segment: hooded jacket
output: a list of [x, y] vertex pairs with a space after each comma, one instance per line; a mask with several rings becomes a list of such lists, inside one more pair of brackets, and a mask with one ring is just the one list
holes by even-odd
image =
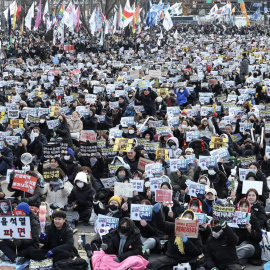
[[[170, 137], [166, 142], [166, 148], [168, 149], [172, 149], [173, 154], [172, 158], [177, 158], [181, 155], [182, 151], [179, 147], [179, 142], [177, 138], [175, 137]], [[169, 142], [171, 141], [174, 142], [176, 144], [176, 148], [174, 149], [173, 149], [169, 146]]]
[[191, 207], [191, 203], [194, 201], [198, 201], [199, 205], [199, 207], [197, 213], [202, 213], [202, 205], [201, 201], [197, 198], [192, 198], [189, 203], [189, 208], [188, 206], [189, 210]]
[[186, 87], [185, 87], [183, 92], [181, 94], [181, 92], [176, 90], [176, 88], [174, 91], [177, 96], [177, 99], [176, 104], [181, 105], [187, 102], [187, 99], [189, 95], [189, 93]]

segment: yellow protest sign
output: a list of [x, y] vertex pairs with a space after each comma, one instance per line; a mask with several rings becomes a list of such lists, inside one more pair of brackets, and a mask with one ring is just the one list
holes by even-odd
[[23, 124], [24, 120], [22, 119], [10, 119], [10, 126], [14, 129], [23, 128]]
[[212, 149], [214, 148], [216, 149], [225, 147], [225, 143], [228, 143], [228, 139], [227, 138], [217, 137], [212, 137], [211, 139], [210, 146], [208, 146]]
[[156, 159], [159, 158], [163, 158], [166, 162], [169, 158], [169, 153], [167, 149], [163, 148], [158, 148], [156, 151]]
[[131, 150], [132, 147], [133, 139], [120, 138], [116, 138], [115, 143], [113, 149], [113, 151], [118, 151], [122, 150], [124, 152], [128, 152], [126, 151]]

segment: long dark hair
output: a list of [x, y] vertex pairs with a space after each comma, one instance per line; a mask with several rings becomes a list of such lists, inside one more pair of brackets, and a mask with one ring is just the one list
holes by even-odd
[[119, 223], [118, 231], [120, 229], [121, 225], [124, 225], [122, 224], [126, 223], [128, 228], [130, 228], [129, 232], [127, 233], [129, 234], [134, 233], [135, 229], [135, 225], [133, 221], [134, 220], [129, 219], [131, 218], [125, 217], [124, 218], [123, 217]]

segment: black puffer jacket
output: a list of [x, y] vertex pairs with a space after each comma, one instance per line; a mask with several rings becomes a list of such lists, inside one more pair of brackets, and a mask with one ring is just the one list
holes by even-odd
[[63, 163], [65, 163], [67, 168], [67, 173], [66, 173], [68, 177], [69, 183], [70, 181], [73, 185], [74, 184], [74, 180], [79, 170], [78, 164], [74, 162], [74, 159], [72, 158], [69, 159], [71, 160], [63, 160]]
[[164, 233], [169, 235], [169, 240], [168, 240], [166, 256], [167, 256], [176, 260], [180, 263], [191, 262], [196, 262], [198, 257], [202, 254], [203, 250], [203, 246], [201, 241], [200, 234], [197, 239], [189, 238], [187, 242], [185, 243], [184, 244], [184, 248], [185, 254], [181, 254], [179, 250], [177, 245], [175, 243], [175, 223], [173, 222], [165, 222], [162, 216], [161, 211], [157, 212], [159, 213], [153, 213], [157, 221], [156, 224], [157, 228], [163, 232]]
[[239, 240], [237, 236], [229, 226], [226, 226], [226, 227], [223, 231], [222, 235], [217, 239], [211, 236], [208, 239], [205, 246], [205, 252], [204, 250], [205, 258], [205, 263], [207, 267], [207, 269], [211, 269], [214, 267], [216, 267], [220, 269], [225, 269], [228, 264], [237, 264], [239, 263], [238, 258], [236, 252], [236, 246]]
[[103, 243], [104, 243], [108, 244], [108, 248], [105, 251], [106, 254], [114, 254], [118, 256], [118, 257], [121, 262], [127, 258], [131, 256], [138, 255], [142, 255], [142, 243], [140, 237], [140, 231], [134, 225], [134, 228], [127, 238], [123, 248], [123, 253], [119, 255], [118, 253], [120, 241], [120, 238], [119, 233], [117, 229], [102, 237]]
[[[55, 253], [56, 254], [67, 251], [72, 253], [73, 255], [77, 255], [76, 249], [74, 246], [74, 242], [73, 233], [68, 224], [66, 223], [65, 222], [61, 230], [58, 230], [52, 222], [51, 225], [46, 226], [46, 232], [47, 238], [44, 240], [40, 240], [40, 242], [45, 245], [41, 248], [49, 250], [54, 249]], [[57, 235], [58, 235], [57, 239], [55, 239], [56, 234]]]
[[87, 208], [91, 208], [93, 203], [93, 197], [96, 193], [91, 184], [90, 183], [84, 184], [83, 188], [80, 188], [75, 184], [68, 198], [68, 203], [70, 204], [74, 202], [78, 203], [77, 211], [79, 211], [78, 207], [83, 209]]
[[265, 209], [260, 202], [257, 201], [257, 202], [252, 205], [251, 208], [254, 213], [260, 224], [261, 228], [264, 228], [265, 224], [267, 220], [267, 216], [265, 210]]
[[71, 148], [73, 147], [72, 139], [70, 133], [67, 123], [68, 122], [61, 122], [61, 125], [57, 127], [57, 129], [55, 131], [56, 134], [63, 139], [62, 143], [68, 143], [68, 147]]

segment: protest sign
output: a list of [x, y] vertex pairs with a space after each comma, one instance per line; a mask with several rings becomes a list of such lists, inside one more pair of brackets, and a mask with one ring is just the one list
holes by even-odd
[[242, 228], [246, 228], [246, 224], [250, 222], [251, 213], [236, 211], [234, 213], [233, 219], [233, 223], [231, 223], [227, 224], [231, 227]]
[[196, 159], [195, 154], [191, 154], [189, 155], [185, 155], [187, 161], [190, 166], [194, 167], [196, 164], [194, 160]]
[[133, 116], [131, 117], [121, 117], [121, 119], [120, 123], [122, 126], [123, 127], [127, 127], [133, 125], [134, 125], [134, 118]]
[[21, 137], [19, 136], [6, 136], [6, 140], [9, 145], [12, 145], [17, 144], [21, 142]]
[[207, 220], [207, 215], [203, 213], [196, 213], [198, 212], [194, 213], [197, 221], [199, 221], [199, 225], [205, 224]]
[[184, 235], [188, 237], [189, 238], [198, 238], [199, 228], [199, 221], [190, 220], [176, 219], [175, 222], [175, 236], [180, 236], [180, 237]]
[[183, 171], [187, 171], [188, 167], [188, 161], [186, 159], [180, 158], [182, 159], [171, 159], [169, 160], [170, 164], [170, 171], [173, 172], [177, 171], [178, 170], [182, 172]]
[[118, 153], [116, 150], [115, 152], [113, 148], [103, 148], [101, 149], [102, 157], [109, 158], [113, 158], [118, 155], [116, 154]]
[[142, 171], [145, 171], [145, 167], [147, 164], [151, 164], [154, 163], [154, 162], [148, 159], [141, 157], [140, 157], [137, 168], [138, 169]]
[[202, 198], [205, 194], [205, 189], [206, 185], [191, 181], [192, 180], [186, 180], [186, 182], [185, 182], [187, 186], [189, 191], [188, 194], [189, 195], [192, 197], [197, 197]]
[[39, 117], [35, 117], [30, 115], [28, 115], [28, 119], [31, 124], [39, 124], [40, 118]]
[[15, 110], [9, 109], [8, 112], [8, 118], [15, 119], [15, 118], [19, 118], [19, 110]]
[[32, 239], [31, 231], [30, 218], [31, 217], [25, 216], [0, 216], [1, 229], [0, 232], [0, 239]]
[[217, 160], [219, 159], [228, 160], [230, 159], [230, 155], [228, 151], [228, 148], [220, 148], [218, 149], [217, 149], [210, 151], [210, 154], [213, 158], [214, 156]]
[[152, 219], [152, 212], [153, 206], [151, 205], [133, 204], [131, 204], [130, 213], [130, 218], [133, 220], [141, 221], [139, 220], [151, 221]]
[[140, 90], [148, 89], [148, 88], [150, 85], [149, 81], [147, 80], [141, 80], [138, 82], [138, 86]]
[[116, 138], [115, 143], [113, 149], [114, 151], [118, 151], [123, 150], [121, 151], [126, 152], [132, 148], [133, 139], [120, 138]]
[[119, 167], [123, 166], [123, 164], [109, 164], [108, 167], [110, 175], [110, 176], [114, 176], [115, 173]]
[[109, 227], [112, 229], [114, 229], [118, 228], [119, 220], [119, 218], [111, 217], [109, 216], [101, 215], [99, 213], [95, 226], [98, 231], [100, 228]]
[[134, 192], [136, 190], [138, 192], [143, 192], [144, 190], [144, 180], [130, 180], [130, 184], [131, 183], [133, 184], [133, 188]]
[[118, 181], [117, 177], [112, 177], [110, 178], [100, 178], [101, 181], [105, 189], [106, 187], [107, 189], [115, 185], [113, 184], [117, 181]]
[[250, 131], [253, 127], [253, 123], [239, 123], [240, 125], [240, 129], [239, 129], [242, 133], [246, 131]]
[[269, 160], [270, 158], [270, 146], [266, 146], [265, 151], [265, 155]]
[[160, 163], [154, 163], [150, 164], [146, 164], [145, 167], [145, 172], [147, 175], [147, 177], [153, 177], [159, 175], [161, 175], [162, 168], [162, 164]]
[[114, 187], [114, 195], [130, 197], [130, 198], [133, 197], [133, 184], [131, 183], [125, 183], [115, 182]]
[[20, 173], [15, 173], [12, 186], [13, 189], [20, 190], [29, 193], [33, 195], [36, 187], [37, 182], [37, 178], [34, 177], [26, 174]]
[[91, 143], [90, 143], [86, 145], [82, 145], [81, 143], [80, 147], [80, 152], [82, 156], [93, 156], [97, 151], [97, 143], [95, 142]]
[[11, 119], [10, 122], [10, 126], [14, 129], [23, 128], [23, 121], [25, 120], [21, 119]]
[[255, 170], [247, 169], [239, 168], [239, 180], [242, 181], [246, 180], [246, 177], [249, 172], [253, 172], [256, 176], [256, 172]]
[[[31, 258], [29, 266], [29, 270], [36, 270], [47, 269], [51, 269], [53, 266], [53, 260], [51, 259], [45, 259], [41, 261], [32, 260]], [[19, 270], [21, 269], [17, 269], [15, 270]], [[22, 269], [24, 269], [23, 267]]]
[[217, 161], [216, 157], [206, 156], [199, 156], [199, 165], [201, 168], [205, 168], [212, 169], [216, 167], [217, 167]]
[[186, 135], [186, 142], [191, 142], [192, 140], [199, 139], [200, 137], [200, 132], [198, 131], [192, 131], [188, 132], [187, 130]]
[[9, 200], [0, 200], [0, 216], [3, 215], [8, 215], [12, 216], [13, 215], [12, 210], [11, 201]]
[[160, 136], [169, 136], [167, 135], [171, 132], [168, 126], [163, 126], [161, 127], [157, 127], [156, 130], [156, 134]]
[[172, 200], [172, 190], [158, 189], [156, 189], [155, 192], [155, 201], [158, 202], [171, 202]]
[[238, 164], [240, 164], [240, 166], [238, 167], [244, 168], [248, 168], [249, 164], [253, 162], [257, 162], [255, 161], [257, 160], [255, 154], [254, 156], [244, 157], [238, 157]]
[[87, 140], [91, 142], [96, 142], [97, 133], [89, 130], [82, 130], [81, 132], [80, 141], [82, 142], [86, 142]]
[[262, 195], [263, 185], [263, 181], [257, 181], [245, 180], [244, 182], [243, 180], [242, 190], [242, 194], [246, 194], [248, 190], [252, 188], [257, 190], [258, 194], [261, 195]]
[[167, 162], [169, 158], [169, 153], [168, 149], [164, 148], [159, 148], [157, 149], [155, 155], [156, 153], [156, 159], [161, 158], [165, 160]]
[[234, 207], [227, 207], [223, 206], [213, 205], [213, 217], [218, 219], [221, 220], [223, 219], [224, 220], [229, 223], [232, 222], [234, 214]]
[[150, 190], [153, 192], [155, 192], [156, 189], [160, 189], [161, 184], [164, 182], [168, 182], [168, 178], [164, 178], [160, 177], [162, 178], [150, 178]]
[[61, 178], [60, 173], [61, 172], [57, 169], [48, 168], [44, 168], [43, 171], [43, 179], [47, 182], [54, 181], [58, 181], [59, 178]]
[[61, 152], [60, 143], [48, 143], [50, 144], [43, 145], [43, 153], [45, 158], [53, 158], [60, 157]]

